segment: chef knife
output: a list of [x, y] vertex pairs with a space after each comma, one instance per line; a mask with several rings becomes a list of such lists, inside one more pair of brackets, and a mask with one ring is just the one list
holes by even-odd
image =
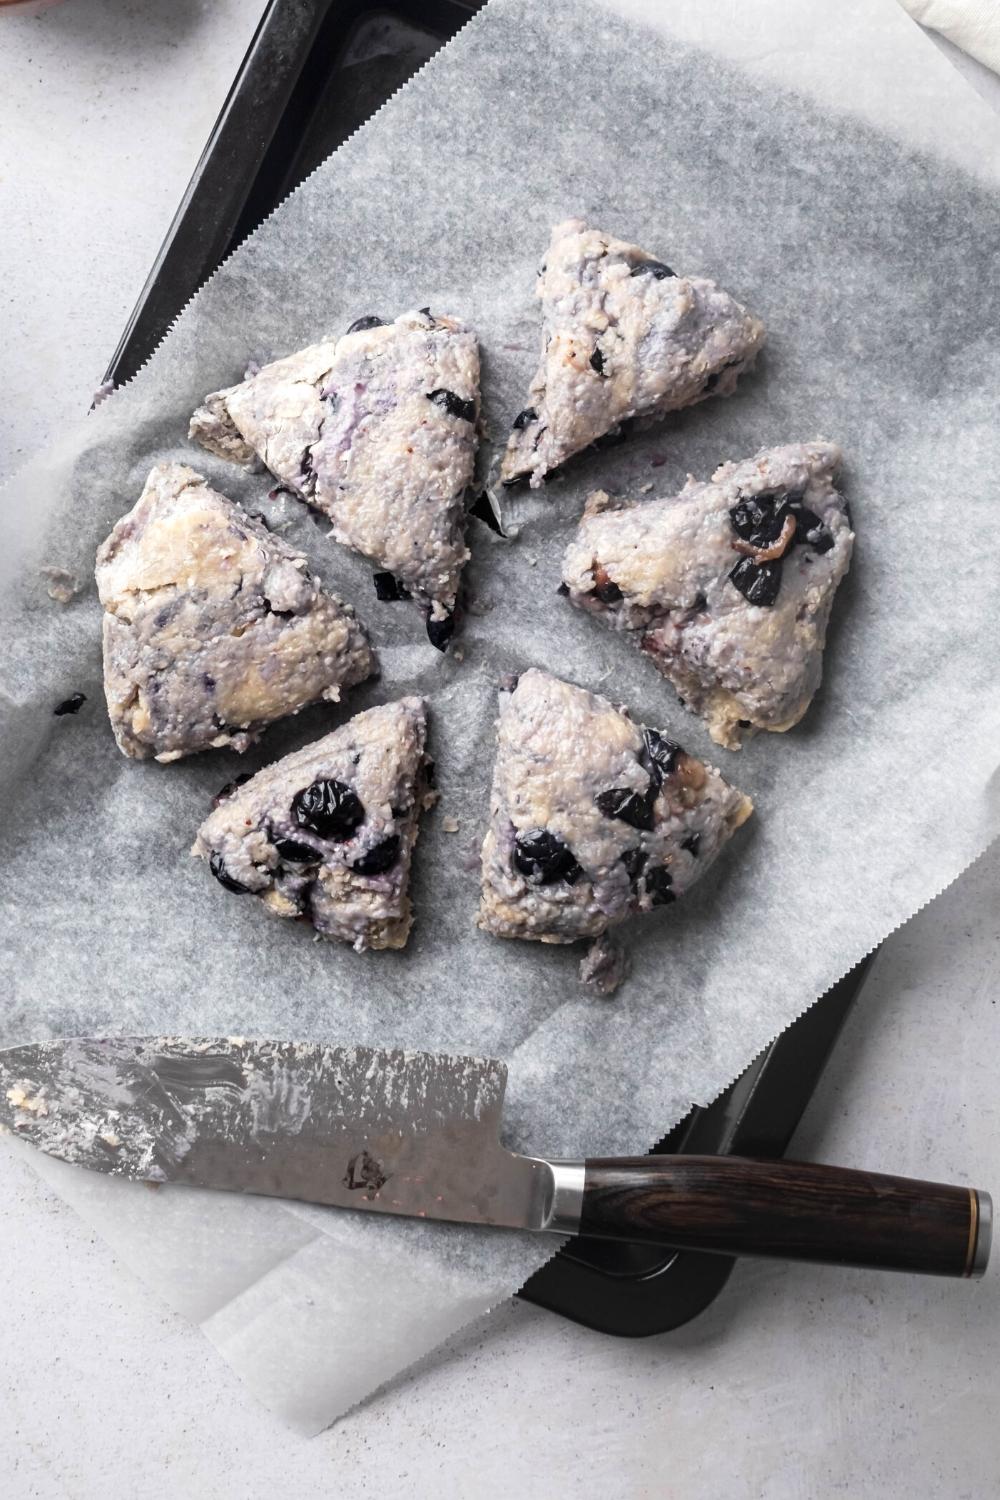
[[501, 1144], [501, 1116], [508, 1069], [493, 1059], [267, 1040], [133, 1037], [59, 1040], [0, 1051], [0, 1125], [54, 1157], [114, 1176], [275, 1196], [364, 1211], [509, 1228], [596, 1236], [732, 1254], [759, 1255], [967, 1277], [982, 1276], [990, 1254], [991, 1198], [981, 1191], [817, 1164], [681, 1155], [579, 1161], [549, 1160], [515, 1154]]

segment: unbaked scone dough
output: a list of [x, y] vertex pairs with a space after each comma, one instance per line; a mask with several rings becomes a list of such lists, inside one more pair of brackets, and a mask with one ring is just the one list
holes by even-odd
[[820, 440], [765, 450], [748, 460], [722, 465], [707, 483], [691, 479], [677, 497], [618, 505], [600, 491], [590, 497], [582, 521], [564, 556], [562, 587], [573, 603], [599, 617], [612, 628], [629, 632], [692, 710], [704, 716], [713, 739], [732, 750], [756, 730], [785, 731], [801, 720], [821, 680], [824, 642], [835, 591], [849, 566], [855, 536], [847, 505], [833, 482], [841, 457], [836, 445]]
[[753, 811], [749, 799], [659, 731], [638, 725], [606, 699], [535, 668], [522, 673], [512, 691], [502, 694], [489, 823], [482, 850], [482, 895], [478, 925], [496, 936], [560, 943], [599, 936], [631, 915], [674, 902], [705, 872], [724, 844]]
[[307, 918], [322, 936], [348, 941], [356, 950], [405, 947], [412, 920], [408, 888], [411, 857], [427, 792], [426, 723], [424, 700], [409, 697], [360, 713], [331, 734], [261, 770], [243, 784], [226, 786], [216, 799], [217, 806], [199, 831], [191, 853], [207, 860], [216, 879], [232, 894], [256, 894], [278, 916]]
[[321, 699], [338, 700], [342, 690], [372, 675], [376, 661], [352, 607], [323, 590], [304, 558], [184, 465], [164, 464], [152, 469], [138, 503], [117, 524], [97, 552], [96, 579], [105, 614], [103, 628], [105, 692], [118, 747], [129, 757], [168, 761], [211, 747], [247, 748], [271, 722]]
[[333, 538], [372, 561], [395, 580], [398, 598], [410, 594], [426, 607], [431, 643], [443, 648], [450, 636], [461, 570], [469, 554], [464, 542], [465, 496], [473, 476], [479, 411], [479, 354], [476, 334], [459, 320], [422, 311], [408, 312], [387, 325], [375, 317], [360, 318], [342, 337], [329, 339], [267, 365], [236, 386], [210, 394], [192, 416], [189, 436], [220, 456], [243, 464], [260, 459], [279, 481], [330, 519]]
[[741, 374], [752, 366], [765, 335], [764, 324], [711, 280], [680, 275], [645, 251], [574, 219], [555, 226], [536, 289], [543, 306], [542, 362], [530, 388], [528, 404], [515, 420], [499, 476], [507, 484], [529, 477], [532, 488], [542, 485], [546, 475], [584, 448], [629, 423], [645, 423], [714, 395], [731, 395]]

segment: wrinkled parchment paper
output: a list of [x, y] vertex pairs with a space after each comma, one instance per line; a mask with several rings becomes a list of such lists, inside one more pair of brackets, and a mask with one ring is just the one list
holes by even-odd
[[[0, 1042], [107, 1030], [286, 1036], [498, 1054], [510, 1062], [508, 1142], [543, 1154], [642, 1152], [695, 1102], [708, 1102], [817, 995], [962, 870], [998, 830], [1000, 590], [994, 537], [1000, 508], [1000, 224], [995, 119], [890, 0], [744, 0], [739, 8], [679, 0], [496, 0], [242, 248], [191, 305], [143, 373], [3, 492], [0, 712], [4, 939]], [[539, 317], [532, 286], [552, 222], [576, 212], [687, 270], [713, 276], [767, 320], [771, 338], [759, 370], [730, 402], [706, 403], [623, 447], [590, 456], [541, 493], [508, 501], [517, 540], [502, 541], [475, 521], [462, 661], [433, 652], [409, 607], [375, 602], [368, 566], [337, 548], [297, 502], [269, 502], [267, 476], [247, 476], [185, 444], [187, 415], [205, 393], [364, 314], [424, 305], [470, 319], [484, 343], [486, 410], [498, 442], [523, 400], [537, 357]], [[821, 434], [841, 442], [859, 539], [852, 572], [837, 601], [824, 689], [801, 729], [732, 754], [716, 749], [640, 655], [555, 596], [560, 553], [590, 487], [662, 494], [760, 446]], [[167, 766], [129, 763], [116, 752], [100, 696], [99, 609], [92, 584], [67, 607], [50, 601], [39, 568], [54, 564], [88, 578], [95, 546], [137, 496], [152, 460], [190, 460], [226, 492], [283, 523], [326, 581], [356, 601], [381, 653], [382, 681], [276, 727], [245, 759], [215, 752]], [[300, 1430], [313, 1432], [468, 1319], [513, 1292], [554, 1247], [546, 1240], [107, 1181], [39, 1160], [39, 1169], [173, 1305], [197, 1320], [254, 1391]], [[611, 695], [715, 763], [756, 801], [757, 814], [694, 893], [633, 933], [633, 977], [611, 1003], [578, 991], [576, 951], [495, 941], [475, 931], [475, 857], [487, 807], [497, 678], [532, 662]], [[238, 769], [253, 769], [370, 704], [412, 690], [429, 695], [442, 802], [426, 820], [416, 860], [416, 929], [405, 953], [355, 955], [227, 895], [186, 852], [213, 792]], [[52, 706], [77, 689], [89, 698], [78, 717], [53, 717]]]

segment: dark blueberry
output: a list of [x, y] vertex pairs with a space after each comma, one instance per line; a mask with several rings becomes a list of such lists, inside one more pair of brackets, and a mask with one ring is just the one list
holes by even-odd
[[565, 582], [561, 582], [556, 591], [559, 596], [566, 597], [570, 594], [569, 586]]
[[651, 830], [653, 826], [653, 799], [647, 794], [640, 794], [630, 788], [614, 788], [598, 794], [595, 799], [597, 806], [605, 817], [617, 819], [635, 828], [642, 830]]
[[723, 376], [723, 371], [731, 371], [737, 365], [741, 365], [742, 360], [728, 360], [719, 371], [712, 371], [712, 373], [702, 386], [702, 390], [707, 393], [715, 389]]
[[656, 260], [649, 260], [640, 262], [633, 266], [630, 275], [634, 277], [644, 274], [652, 274], [656, 280], [671, 278], [675, 278], [677, 273], [664, 263]]
[[239, 894], [250, 893], [249, 888], [234, 879], [227, 871], [221, 854], [217, 851], [211, 854], [209, 863], [211, 872], [219, 883], [230, 892]]
[[346, 331], [349, 334], [356, 332], [370, 329], [381, 326], [386, 326], [386, 320], [374, 315], [367, 315], [356, 320], [350, 325]]
[[746, 729], [751, 727], [752, 720], [744, 719], [739, 719], [737, 722], [738, 727]]
[[368, 876], [381, 874], [388, 870], [398, 859], [400, 847], [400, 836], [392, 835], [382, 841], [353, 863], [352, 868], [355, 873]]
[[558, 838], [546, 830], [534, 829], [517, 835], [512, 860], [514, 867], [519, 873], [541, 885], [547, 885], [561, 880], [568, 884], [574, 884], [583, 872], [569, 848]]
[[58, 704], [53, 710], [54, 716], [76, 715], [86, 701], [86, 695], [80, 692], [76, 692]]
[[291, 809], [297, 823], [323, 838], [341, 842], [348, 840], [365, 816], [364, 806], [353, 790], [341, 781], [332, 778], [318, 780], [296, 793], [292, 801]]
[[766, 548], [779, 538], [788, 515], [792, 514], [797, 522], [792, 544], [805, 544], [822, 553], [829, 550], [834, 544], [832, 535], [819, 517], [803, 504], [801, 491], [783, 497], [773, 492], [765, 492], [739, 501], [729, 512], [732, 526], [739, 536], [755, 546]]
[[807, 508], [798, 500], [794, 500], [787, 506], [787, 511], [794, 515], [796, 523], [794, 542], [808, 545], [821, 554], [828, 551], [834, 546], [834, 538], [819, 516]]
[[407, 599], [411, 596], [405, 586], [390, 572], [380, 571], [372, 575], [377, 599], [383, 602], [389, 602]]
[[606, 376], [605, 356], [599, 347], [595, 347], [589, 362], [592, 369], [600, 376]]
[[750, 557], [742, 557], [730, 572], [729, 579], [748, 602], [757, 606], [771, 606], [775, 601], [779, 592], [782, 576], [782, 560], [778, 559], [757, 564]]
[[707, 605], [707, 597], [703, 592], [698, 591], [690, 607], [693, 612], [700, 612], [706, 609]]
[[303, 864], [311, 864], [320, 863], [322, 856], [310, 846], [293, 838], [280, 836], [273, 839], [274, 846], [282, 860], [288, 863]]
[[522, 430], [537, 419], [538, 414], [536, 409], [532, 407], [527, 407], [520, 412], [515, 418], [512, 425], [514, 430]]
[[436, 619], [429, 615], [426, 622], [427, 634], [431, 644], [438, 650], [443, 652], [454, 635], [455, 627], [455, 620], [454, 615], [449, 615], [442, 619]]
[[440, 388], [428, 393], [428, 399], [441, 407], [450, 415], [473, 423], [476, 418], [476, 408], [474, 400], [462, 398], [450, 390]]
[[661, 866], [647, 871], [644, 877], [645, 886], [652, 906], [659, 906], [672, 903], [676, 900], [676, 896], [672, 889], [672, 876], [666, 868]]
[[655, 729], [643, 728], [644, 752], [641, 758], [642, 762], [649, 771], [653, 781], [657, 787], [675, 771], [679, 757], [684, 753], [682, 747], [669, 740]]
[[595, 439], [590, 446], [597, 451], [615, 447], [626, 441], [634, 424], [633, 419], [624, 419], [606, 433]]
[[202, 677], [203, 685], [208, 692], [214, 692], [216, 685], [216, 681], [209, 673], [204, 673]]
[[786, 513], [785, 507], [777, 504], [777, 496], [771, 494], [760, 495], [743, 498], [729, 511], [730, 523], [740, 537], [755, 546], [766, 547], [778, 538], [782, 529]]
[[622, 590], [614, 581], [609, 579], [608, 581], [597, 585], [594, 590], [595, 595], [602, 603], [609, 605], [620, 602], [623, 597]]
[[421, 314], [429, 318], [433, 318], [432, 317], [431, 311], [428, 305], [417, 310], [421, 313]]
[[247, 772], [238, 774], [235, 778], [225, 784], [215, 795], [212, 800], [213, 807], [217, 807], [222, 802], [234, 795], [238, 788], [250, 780], [252, 773]]
[[629, 877], [630, 881], [634, 883], [638, 880], [644, 869], [648, 858], [647, 853], [638, 846], [622, 853], [620, 861]]
[[687, 836], [682, 840], [681, 847], [688, 852], [694, 857], [698, 856], [700, 848], [701, 836], [698, 832], [693, 832]]

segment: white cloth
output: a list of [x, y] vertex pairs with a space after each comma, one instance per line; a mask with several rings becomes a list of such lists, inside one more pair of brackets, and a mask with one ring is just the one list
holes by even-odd
[[964, 51], [996, 72], [1000, 74], [1000, 0], [901, 0], [902, 4], [918, 22], [937, 31]]

